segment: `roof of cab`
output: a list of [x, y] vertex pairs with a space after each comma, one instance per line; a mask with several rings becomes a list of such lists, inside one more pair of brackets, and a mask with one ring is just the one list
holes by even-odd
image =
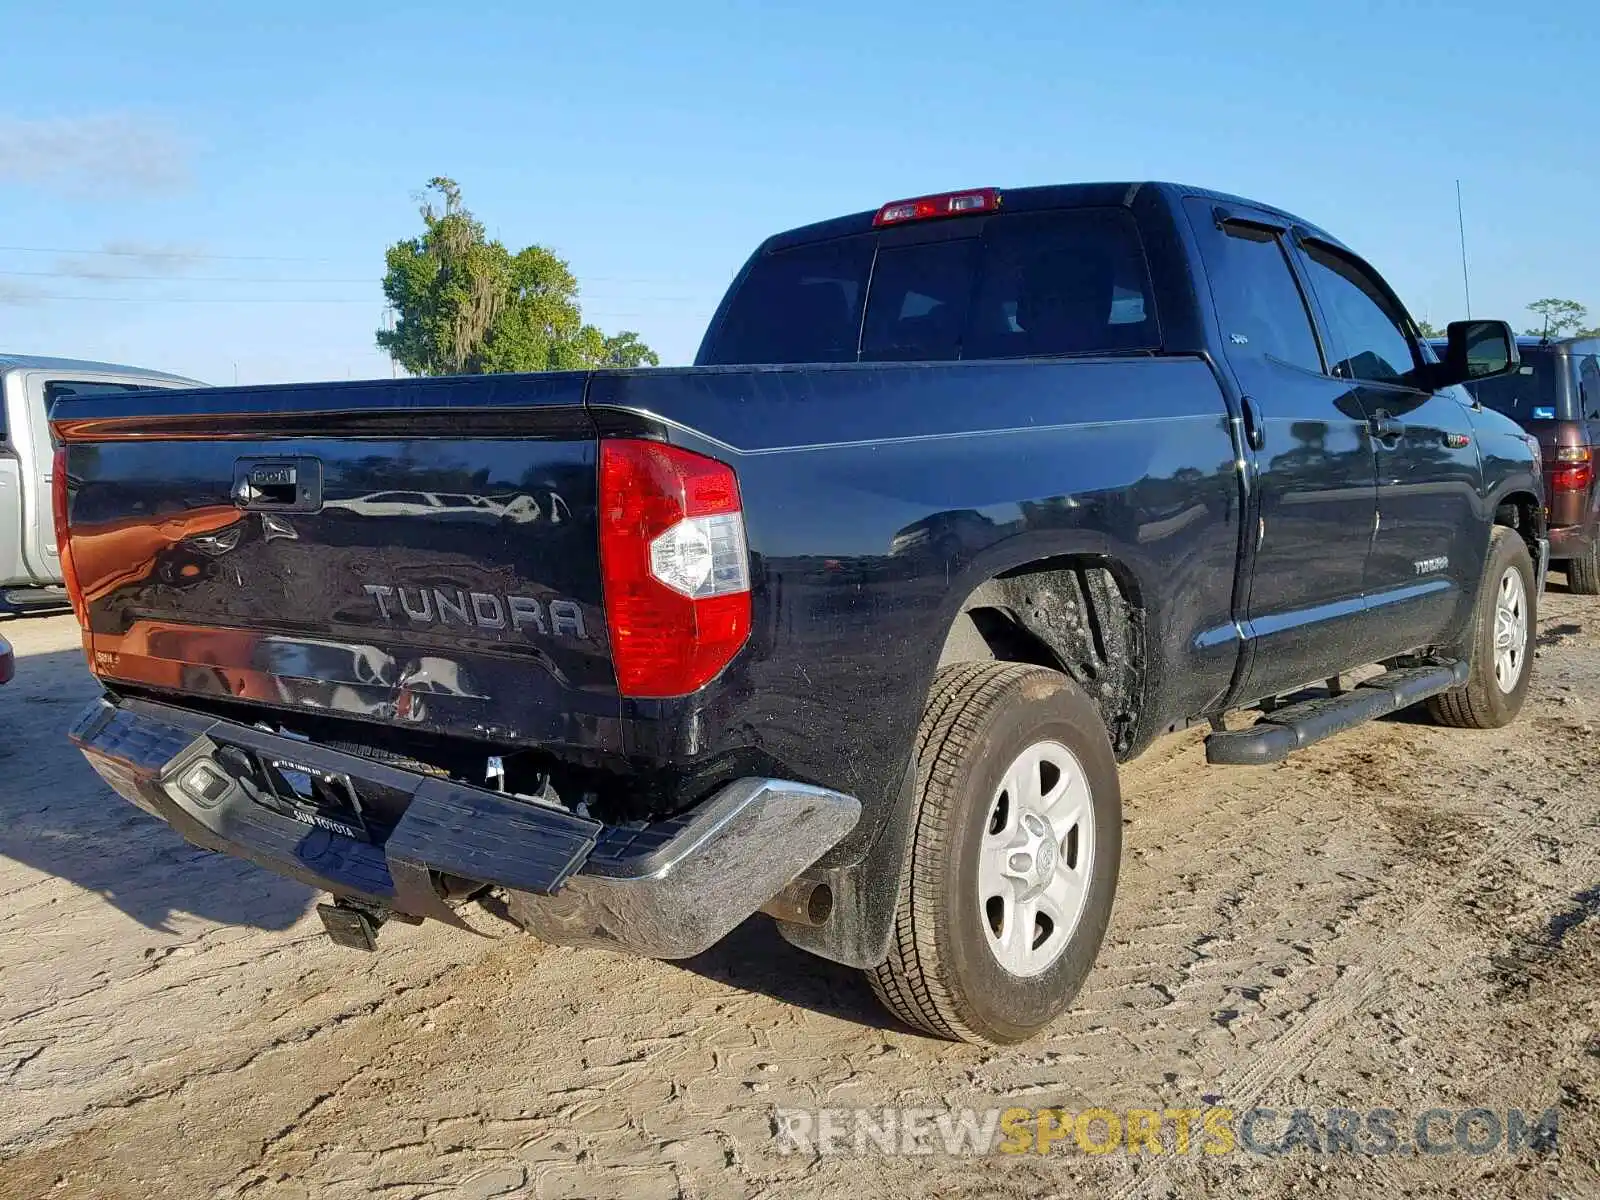
[[[1546, 349], [1561, 354], [1583, 353], [1591, 351], [1600, 352], [1600, 336], [1589, 335], [1566, 338], [1544, 338], [1538, 335], [1525, 334], [1519, 335], [1515, 339], [1519, 349]], [[1434, 347], [1441, 347], [1447, 345], [1447, 338], [1435, 337], [1428, 340]]]
[[[1198, 197], [1221, 203], [1242, 205], [1279, 218], [1288, 226], [1296, 227], [1317, 238], [1338, 246], [1343, 244], [1316, 225], [1273, 205], [1219, 191], [1171, 182], [1149, 181], [1145, 182], [1089, 182], [999, 189], [1005, 209], [1026, 211], [1062, 207], [1104, 206], [1129, 206], [1140, 192], [1148, 189], [1163, 192], [1174, 206], [1186, 197]], [[878, 209], [871, 209], [810, 224], [773, 235], [760, 248], [758, 253], [770, 252], [806, 243], [870, 231]]]
[[171, 383], [205, 386], [199, 381], [170, 373], [127, 365], [45, 356], [0, 353], [0, 372], [14, 369], [89, 372], [100, 374], [111, 374]]

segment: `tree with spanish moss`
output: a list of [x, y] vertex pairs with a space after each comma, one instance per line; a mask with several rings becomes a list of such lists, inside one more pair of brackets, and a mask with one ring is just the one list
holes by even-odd
[[1559, 338], [1568, 333], [1580, 333], [1588, 316], [1586, 305], [1568, 299], [1548, 298], [1531, 303], [1527, 307], [1540, 322], [1538, 326], [1526, 330], [1527, 335], [1548, 338]]
[[388, 247], [383, 292], [397, 315], [393, 328], [376, 331], [377, 345], [405, 370], [416, 375], [472, 374], [659, 365], [659, 357], [632, 330], [609, 335], [582, 321], [577, 281], [566, 263], [546, 247], [534, 245], [513, 253], [499, 241], [488, 239], [483, 225], [463, 204], [459, 185], [447, 177], [433, 178], [420, 204], [423, 234]]

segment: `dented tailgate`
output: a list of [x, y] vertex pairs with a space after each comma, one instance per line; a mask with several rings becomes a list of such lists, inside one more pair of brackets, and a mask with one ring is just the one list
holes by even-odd
[[584, 408], [585, 375], [571, 374], [472, 380], [429, 380], [132, 394], [112, 404], [90, 400], [57, 408], [52, 421], [66, 447], [71, 560], [83, 594], [94, 666], [103, 679], [178, 694], [229, 697], [289, 709], [315, 709], [475, 739], [615, 749], [617, 700], [602, 604], [596, 518], [596, 434]]

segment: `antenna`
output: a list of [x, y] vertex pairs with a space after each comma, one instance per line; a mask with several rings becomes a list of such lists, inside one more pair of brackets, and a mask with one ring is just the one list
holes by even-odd
[[1460, 242], [1462, 268], [1467, 320], [1471, 318], [1470, 284], [1469, 277], [1461, 193], [1461, 183], [1459, 178], [1455, 181], [1458, 212], [1458, 227]]
[[[395, 309], [387, 304], [382, 311], [382, 320], [385, 331], [392, 332], [395, 327]], [[398, 378], [398, 363], [391, 353], [391, 378]]]

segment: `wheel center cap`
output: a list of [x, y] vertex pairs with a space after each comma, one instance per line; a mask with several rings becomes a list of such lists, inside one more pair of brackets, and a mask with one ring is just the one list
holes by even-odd
[[1044, 890], [1053, 878], [1060, 855], [1052, 827], [1041, 815], [1028, 810], [1022, 815], [1019, 825], [1018, 836], [1009, 849], [1008, 872], [1015, 881], [1021, 899], [1030, 899]]
[[1054, 871], [1058, 854], [1058, 850], [1053, 840], [1044, 840], [1038, 847], [1036, 855], [1037, 872], [1042, 881], [1048, 878]]

